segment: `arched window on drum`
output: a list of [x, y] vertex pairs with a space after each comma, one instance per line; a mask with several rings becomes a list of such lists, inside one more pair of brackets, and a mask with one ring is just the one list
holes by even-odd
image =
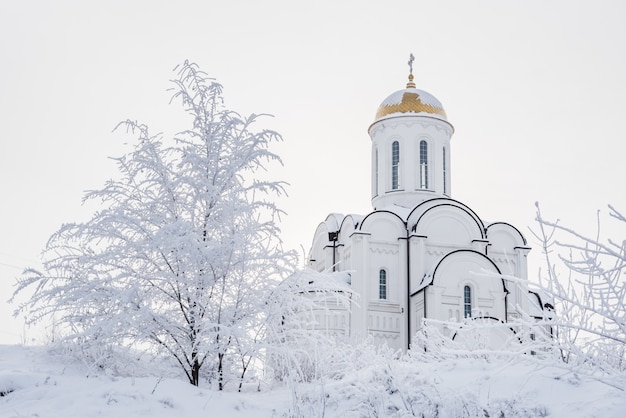
[[428, 168], [428, 144], [426, 140], [421, 140], [419, 146], [419, 189], [429, 189]]
[[392, 190], [399, 190], [399, 173], [400, 151], [399, 142], [395, 140], [392, 144], [392, 159], [391, 170]]

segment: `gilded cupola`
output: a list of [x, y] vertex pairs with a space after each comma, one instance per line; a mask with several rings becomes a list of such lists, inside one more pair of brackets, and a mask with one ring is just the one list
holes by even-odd
[[414, 82], [413, 69], [413, 63], [415, 58], [412, 53], [408, 63], [410, 71], [408, 78], [408, 82], [405, 89], [399, 90], [388, 96], [379, 106], [376, 115], [374, 123], [383, 119], [400, 116], [423, 116], [436, 118], [447, 122], [447, 117], [442, 105], [436, 98], [429, 93], [422, 90], [417, 89]]
[[417, 89], [413, 80], [413, 76], [411, 73], [406, 88], [395, 92], [390, 95], [382, 102], [378, 108], [374, 123], [385, 118], [410, 114], [433, 117], [442, 120], [447, 121], [447, 117], [442, 105], [434, 96], [427, 92]]

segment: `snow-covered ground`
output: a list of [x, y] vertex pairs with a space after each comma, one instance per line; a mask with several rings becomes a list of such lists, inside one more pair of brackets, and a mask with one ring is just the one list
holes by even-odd
[[323, 383], [249, 391], [245, 393], [218, 392], [202, 387], [193, 387], [183, 380], [154, 377], [121, 377], [102, 371], [96, 376], [78, 363], [51, 354], [43, 347], [5, 346], [0, 346], [0, 417], [178, 417], [198, 416], [213, 417], [360, 417], [364, 416], [393, 417], [417, 416], [460, 417], [622, 417], [626, 416], [626, 376], [603, 383], [559, 367], [540, 366], [536, 362], [475, 359], [458, 359], [425, 363], [401, 361], [381, 362], [347, 373], [342, 380], [327, 380]]

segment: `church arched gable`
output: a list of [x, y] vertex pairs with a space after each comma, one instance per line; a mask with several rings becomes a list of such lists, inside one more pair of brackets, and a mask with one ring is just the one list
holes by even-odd
[[525, 247], [527, 243], [525, 238], [517, 228], [505, 222], [496, 222], [491, 224], [486, 228], [487, 236], [490, 246], [490, 250], [512, 254], [516, 247]]
[[326, 218], [324, 222], [324, 223], [329, 231], [334, 231], [332, 232], [338, 231], [341, 224], [345, 218], [344, 214], [338, 213], [330, 213]]
[[406, 223], [395, 213], [390, 211], [383, 210], [370, 213], [365, 217], [358, 228], [360, 231], [370, 233], [372, 240], [397, 241], [397, 239], [406, 237]]
[[441, 197], [437, 198], [433, 198], [425, 201], [414, 207], [407, 216], [407, 225], [411, 226], [415, 229], [415, 224], [419, 221], [420, 217], [426, 212], [437, 206], [446, 205], [453, 205], [465, 211], [475, 222], [483, 233], [484, 234], [485, 227], [483, 222], [479, 216], [469, 207], [461, 202], [458, 201], [451, 198]]
[[361, 216], [351, 214], [344, 217], [339, 227], [339, 233], [343, 240], [347, 239], [359, 226], [362, 221], [363, 217]]
[[484, 239], [484, 231], [481, 227], [481, 222], [472, 216], [473, 215], [464, 208], [451, 203], [442, 203], [429, 208], [422, 213], [417, 220], [412, 230], [415, 234], [427, 237], [429, 242], [435, 244], [467, 247], [471, 245], [473, 241]]
[[[443, 257], [436, 265], [433, 271], [430, 284], [438, 286], [442, 285], [442, 281], [448, 276], [452, 266], [458, 274], [457, 277], [463, 276], [475, 280], [489, 279], [494, 278], [498, 284], [499, 290], [507, 291], [504, 280], [500, 277], [501, 272], [497, 265], [489, 258], [485, 255], [477, 251], [461, 249], [449, 253]], [[493, 277], [489, 277], [483, 276], [484, 270], [493, 274]]]
[[451, 319], [462, 320], [469, 310], [469, 317], [490, 316], [506, 321], [506, 296], [508, 292], [497, 265], [484, 254], [471, 250], [456, 250], [443, 257], [436, 266], [432, 274], [432, 280], [426, 291], [426, 305], [428, 309], [427, 316], [431, 318], [446, 321]]

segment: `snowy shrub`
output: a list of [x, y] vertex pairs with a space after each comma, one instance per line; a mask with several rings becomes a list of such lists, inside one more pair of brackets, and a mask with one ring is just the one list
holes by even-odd
[[328, 377], [337, 371], [333, 358], [347, 351], [346, 336], [333, 335], [318, 323], [315, 316], [327, 312], [329, 306], [345, 310], [349, 309], [350, 301], [354, 296], [346, 282], [345, 273], [321, 273], [310, 270], [298, 271], [278, 286], [268, 302], [267, 319], [269, 323], [266, 328], [267, 336], [267, 361], [265, 365], [270, 377], [279, 381], [308, 382]]
[[426, 417], [430, 418], [487, 417], [533, 417], [548, 416], [546, 407], [533, 398], [525, 397], [518, 399], [496, 393], [490, 396], [481, 395], [483, 381], [488, 388], [490, 376], [500, 370], [518, 370], [518, 357], [501, 358], [485, 356], [462, 350], [424, 356], [423, 350], [398, 357], [398, 353], [377, 350], [370, 346], [365, 345], [354, 349], [362, 354], [362, 361], [357, 361], [352, 368], [346, 368], [343, 376], [335, 380], [318, 381], [315, 385], [297, 387], [297, 398], [292, 409], [299, 413], [292, 416], [383, 417]]

